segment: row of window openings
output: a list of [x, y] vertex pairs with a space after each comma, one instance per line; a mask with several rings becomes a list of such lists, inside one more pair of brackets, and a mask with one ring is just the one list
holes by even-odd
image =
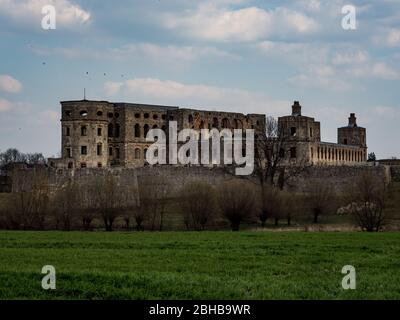
[[[102, 144], [98, 144], [96, 150], [97, 157], [98, 156], [102, 156], [103, 154], [103, 149]], [[80, 149], [80, 154], [82, 155], [86, 155], [88, 154], [88, 150], [87, 146], [81, 146]], [[72, 158], [72, 152], [71, 148], [66, 148], [66, 154], [67, 158]], [[115, 156], [118, 160], [120, 157], [120, 150], [119, 148], [115, 148]], [[114, 152], [112, 147], [109, 147], [109, 155], [112, 156]]]
[[[118, 138], [120, 135], [120, 125], [116, 123], [115, 128], [113, 124], [109, 124], [108, 127], [108, 136]], [[140, 127], [137, 123], [134, 128], [134, 133], [135, 137], [141, 137], [141, 129]], [[81, 126], [81, 136], [87, 136], [88, 131], [87, 126]], [[145, 137], [150, 129], [150, 126], [146, 124], [143, 128], [144, 130], [144, 135]], [[66, 127], [65, 136], [70, 136], [71, 134], [70, 127]], [[97, 134], [98, 136], [102, 136], [102, 128], [97, 128]], [[153, 130], [154, 129], [158, 128], [157, 124], [152, 126]], [[166, 130], [166, 126], [162, 126], [162, 130], [164, 131]]]
[[[134, 153], [135, 159], [141, 159], [141, 149], [137, 148], [136, 148]], [[100, 156], [102, 155], [102, 145], [98, 143], [97, 148], [97, 155]], [[87, 146], [81, 146], [81, 155], [87, 155]], [[120, 158], [120, 150], [119, 148], [115, 148], [115, 158], [118, 159]], [[67, 157], [72, 159], [71, 149], [72, 148], [66, 148]], [[110, 147], [109, 150], [109, 156], [113, 156], [114, 152], [112, 147]], [[145, 148], [144, 151], [144, 158], [146, 158], [147, 150], [149, 149]], [[295, 154], [295, 148], [291, 148], [291, 154], [292, 155], [293, 150], [292, 149], [294, 149], [294, 156], [290, 157], [296, 157]], [[243, 149], [242, 152], [242, 156], [245, 156], [245, 149]], [[190, 157], [189, 149], [186, 155]], [[158, 153], [156, 149], [155, 154], [155, 156], [158, 156]]]
[[[108, 127], [108, 136], [111, 137], [119, 137], [120, 135], [120, 125], [118, 124], [115, 125], [115, 129], [113, 124], [109, 124]], [[135, 136], [136, 137], [140, 137], [140, 125], [136, 124], [134, 128]], [[215, 118], [213, 119], [217, 121], [212, 124], [207, 125], [209, 129], [213, 128], [217, 128], [219, 124], [218, 119]], [[81, 126], [81, 136], [87, 136], [87, 126]], [[144, 135], [145, 137], [150, 129], [150, 126], [146, 124], [144, 126]], [[71, 132], [70, 127], [66, 127], [66, 136], [70, 136]], [[97, 134], [98, 136], [102, 136], [102, 128], [97, 128]], [[200, 126], [200, 128], [205, 128], [204, 121], [201, 121]], [[228, 128], [229, 124], [223, 122], [223, 128]], [[153, 130], [154, 129], [158, 128], [157, 124], [152, 126]], [[162, 130], [166, 130], [166, 125], [162, 126]], [[291, 128], [294, 129], [294, 133], [291, 135], [295, 135], [295, 129], [297, 128]], [[239, 128], [239, 125], [235, 125], [235, 128]], [[251, 128], [254, 129], [254, 127], [252, 124]], [[259, 124], [258, 120], [256, 124]]]
[[[363, 161], [364, 153], [361, 151], [354, 151], [331, 149], [322, 149], [318, 148], [317, 151], [317, 158], [319, 159], [345, 161], [361, 162]], [[314, 153], [312, 147], [311, 149], [311, 155], [312, 159], [314, 157]]]
[[[219, 122], [218, 118], [214, 117], [212, 123], [213, 124], [208, 124], [208, 127], [209, 129], [214, 128], [218, 128], [219, 126]], [[236, 119], [234, 119], [234, 125], [235, 129], [238, 129], [243, 128], [243, 125], [241, 121]], [[225, 118], [223, 119], [222, 120], [222, 128], [229, 128], [230, 126], [230, 124], [229, 119]], [[188, 119], [189, 124], [193, 124], [194, 122], [193, 116], [189, 114]], [[199, 127], [205, 129], [205, 122], [202, 120]], [[257, 126], [261, 125], [260, 124], [260, 122], [258, 119], [256, 122]], [[251, 128], [254, 129], [254, 125], [252, 125]]]
[[[297, 128], [295, 127], [291, 127], [290, 130], [290, 135], [294, 137], [295, 135], [296, 137], [297, 132]], [[313, 136], [313, 128], [309, 128], [309, 134], [312, 139]]]
[[[81, 168], [86, 168], [87, 166], [86, 162], [81, 162], [80, 165]], [[73, 162], [69, 162], [68, 164], [68, 168], [71, 169], [73, 168]], [[103, 166], [101, 162], [98, 162], [97, 166], [98, 168], [102, 168]]]
[[[115, 113], [110, 112], [107, 114], [109, 118], [114, 118], [112, 117], [119, 118], [119, 113], [115, 112]], [[83, 110], [79, 113], [81, 117], [87, 117], [88, 115], [88, 111], [84, 110]], [[72, 111], [70, 110], [68, 110], [64, 112], [68, 117], [72, 116]], [[145, 119], [150, 118], [150, 114], [148, 113], [144, 113], [143, 116]], [[159, 115], [157, 114], [153, 114], [152, 118], [156, 121], [159, 117]], [[103, 112], [99, 110], [96, 114], [98, 115], [96, 116], [102, 117], [103, 116]], [[135, 118], [141, 118], [141, 114], [139, 113], [135, 113]], [[162, 113], [161, 117], [164, 121], [166, 119], [166, 115]], [[173, 119], [172, 117], [171, 120]]]

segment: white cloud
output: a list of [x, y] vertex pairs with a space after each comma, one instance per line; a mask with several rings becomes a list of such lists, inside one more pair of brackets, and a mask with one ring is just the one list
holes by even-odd
[[338, 91], [346, 91], [357, 88], [363, 88], [360, 79], [396, 80], [400, 79], [400, 71], [396, 68], [391, 66], [390, 59], [385, 62], [379, 61], [376, 57], [372, 56], [364, 49], [360, 46], [343, 43], [331, 44], [333, 43], [296, 43], [284, 42], [262, 41], [256, 45], [260, 52], [269, 57], [273, 57], [293, 66], [298, 74], [289, 78], [289, 82], [294, 85], [304, 87], [315, 87]]
[[263, 55], [278, 57], [279, 59], [283, 59], [298, 67], [302, 67], [309, 64], [315, 65], [316, 64], [323, 64], [328, 62], [331, 49], [329, 45], [323, 44], [316, 44], [301, 42], [290, 42], [268, 41], [261, 41], [256, 46]]
[[379, 116], [384, 117], [391, 119], [400, 117], [400, 110], [397, 108], [385, 106], [377, 106], [370, 109], [373, 113]]
[[285, 30], [285, 27], [289, 29], [290, 31], [294, 31], [301, 34], [304, 33], [309, 33], [315, 31], [318, 27], [318, 23], [314, 19], [307, 16], [300, 12], [291, 10], [286, 8], [278, 8], [273, 12], [274, 16], [274, 24], [281, 30]]
[[22, 84], [16, 79], [9, 75], [0, 75], [0, 90], [5, 92], [12, 93], [17, 93], [21, 91], [22, 89]]
[[127, 80], [123, 82], [107, 82], [104, 86], [104, 90], [110, 99], [123, 99], [137, 102], [167, 104], [172, 105], [195, 106], [201, 109], [216, 109], [236, 112], [255, 113], [280, 114], [287, 112], [291, 102], [285, 101], [278, 101], [274, 100], [262, 93], [248, 91], [239, 89], [218, 87], [200, 84], [185, 84], [180, 82], [169, 80], [162, 80], [154, 78], [136, 78]]
[[400, 46], [400, 29], [394, 29], [390, 30], [386, 40], [388, 45], [392, 47], [399, 46]]
[[371, 64], [366, 64], [356, 67], [350, 68], [346, 71], [349, 75], [362, 78], [373, 78], [387, 80], [400, 80], [400, 72], [397, 70], [391, 67], [385, 62], [376, 62]]
[[174, 45], [162, 46], [150, 43], [138, 43], [136, 44], [129, 44], [112, 50], [112, 55], [119, 58], [130, 57], [137, 55], [143, 55], [154, 60], [162, 60], [184, 62], [197, 60], [197, 59], [210, 57], [238, 59], [240, 57], [214, 47], [175, 46]]
[[372, 74], [377, 77], [380, 78], [388, 80], [396, 80], [400, 79], [400, 75], [399, 72], [390, 67], [385, 63], [384, 62], [381, 62], [374, 64], [372, 68]]
[[348, 52], [340, 52], [335, 55], [332, 60], [333, 64], [338, 65], [348, 65], [364, 63], [368, 61], [369, 59], [369, 53], [364, 50], [356, 50], [358, 51]]
[[57, 21], [57, 25], [61, 24], [61, 25], [74, 27], [89, 22], [91, 18], [91, 14], [87, 11], [83, 9], [78, 5], [68, 0], [0, 0], [0, 6], [1, 8], [0, 15], [6, 16], [19, 23], [23, 23], [35, 21], [39, 27], [43, 16], [42, 12], [42, 8], [47, 5], [51, 5], [55, 7], [57, 15], [56, 17]]
[[115, 95], [119, 93], [124, 84], [123, 82], [107, 82], [104, 84], [104, 88], [106, 95], [110, 96]]
[[60, 113], [56, 111], [50, 110], [46, 110], [42, 113], [41, 117], [43, 122], [49, 122], [47, 121], [59, 123], [60, 117]]
[[281, 7], [269, 11], [254, 6], [237, 9], [231, 9], [224, 7], [216, 6], [213, 4], [208, 3], [200, 5], [195, 11], [187, 11], [182, 14], [166, 14], [162, 20], [165, 27], [190, 36], [206, 40], [227, 41], [233, 40], [238, 41], [253, 41], [266, 38], [274, 34], [282, 35], [288, 33], [307, 33], [315, 31], [318, 26], [316, 21], [300, 12]]
[[167, 16], [165, 22], [166, 27], [170, 29], [177, 29], [182, 32], [198, 38], [213, 40], [233, 40], [252, 41], [263, 37], [268, 33], [272, 26], [272, 16], [269, 12], [255, 7], [251, 7], [235, 10], [225, 10], [214, 7], [213, 5], [208, 4], [200, 6], [197, 11], [183, 16], [171, 15]]
[[132, 59], [142, 59], [169, 64], [180, 65], [183, 63], [193, 62], [202, 59], [224, 59], [241, 60], [240, 56], [214, 47], [204, 46], [206, 47], [194, 46], [182, 46], [168, 45], [164, 46], [152, 43], [131, 43], [115, 48], [108, 48], [102, 51], [93, 49], [79, 48], [72, 48], [56, 47], [50, 48], [39, 46], [29, 46], [34, 53], [42, 56], [53, 55], [65, 57], [71, 59], [77, 59], [82, 58], [91, 59], [125, 61], [132, 61]]
[[324, 67], [320, 68], [316, 68], [305, 72], [305, 73], [289, 78], [289, 82], [293, 85], [300, 87], [310, 87], [326, 89], [330, 91], [347, 91], [352, 90], [354, 86], [350, 84], [350, 82], [343, 78], [334, 76], [335, 72], [329, 67]]
[[0, 98], [0, 112], [4, 112], [10, 110], [12, 108], [12, 104], [7, 100]]

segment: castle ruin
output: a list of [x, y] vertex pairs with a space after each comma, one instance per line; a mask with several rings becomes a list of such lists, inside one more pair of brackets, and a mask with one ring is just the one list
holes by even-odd
[[[166, 132], [170, 121], [177, 121], [178, 131], [187, 128], [198, 130], [203, 129], [254, 129], [256, 139], [265, 136], [266, 128], [266, 116], [261, 114], [245, 114], [229, 112], [197, 110], [172, 106], [165, 106], [130, 103], [115, 103], [104, 101], [77, 100], [61, 102], [61, 111], [62, 147], [61, 158], [49, 158], [50, 167], [72, 169], [77, 168], [134, 167], [142, 167], [146, 165], [146, 155], [147, 149], [151, 143], [146, 141], [146, 135], [150, 129], [159, 128]], [[302, 115], [300, 102], [295, 101], [292, 107], [292, 115], [278, 117], [280, 137], [284, 142], [279, 151], [282, 155], [282, 164], [289, 165], [309, 165], [332, 166], [349, 165], [353, 166], [365, 163], [367, 158], [366, 129], [357, 125], [355, 114], [351, 112], [348, 125], [344, 127], [338, 128], [338, 143], [321, 142], [321, 132], [320, 123], [313, 118]]]

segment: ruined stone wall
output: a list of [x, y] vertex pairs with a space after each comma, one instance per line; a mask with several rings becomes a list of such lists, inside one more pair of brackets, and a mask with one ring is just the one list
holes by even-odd
[[66, 184], [70, 179], [74, 179], [77, 183], [89, 181], [110, 173], [116, 176], [119, 183], [126, 186], [137, 186], [139, 182], [147, 178], [164, 179], [169, 186], [169, 191], [177, 191], [185, 184], [195, 181], [201, 181], [209, 183], [212, 185], [217, 185], [227, 180], [237, 178], [220, 167], [211, 168], [198, 166], [194, 167], [174, 166], [148, 166], [137, 168], [106, 168], [100, 169], [94, 168], [90, 168], [70, 170], [49, 168], [49, 181], [53, 189], [58, 186]]
[[50, 165], [55, 168], [90, 168], [115, 166], [132, 167], [141, 167], [145, 165], [145, 155], [148, 148], [152, 143], [145, 140], [148, 131], [157, 128], [166, 131], [170, 121], [178, 121], [178, 131], [184, 128], [201, 129], [222, 128], [233, 129], [255, 129], [256, 135], [265, 132], [265, 115], [255, 114], [246, 115], [238, 113], [214, 111], [205, 111], [190, 109], [181, 109], [177, 107], [126, 103], [112, 103], [105, 101], [67, 101], [61, 102], [62, 108], [62, 151], [61, 158], [49, 160]]
[[[143, 178], [149, 177], [164, 178], [171, 191], [176, 191], [186, 184], [193, 181], [202, 181], [207, 182], [213, 185], [217, 185], [230, 179], [252, 179], [255, 183], [259, 182], [257, 176], [247, 177], [237, 177], [227, 171], [226, 168], [194, 166], [190, 167], [180, 166], [147, 166], [149, 167], [131, 168], [105, 168], [101, 169], [95, 168], [80, 168], [71, 170], [67, 169], [43, 168], [47, 173], [48, 181], [53, 189], [68, 182], [69, 179], [73, 179], [78, 183], [87, 181], [111, 173], [116, 176], [121, 185], [130, 186], [137, 186], [139, 181]], [[285, 188], [289, 190], [300, 192], [305, 192], [309, 189], [311, 184], [321, 182], [328, 184], [338, 191], [344, 186], [353, 181], [356, 176], [363, 172], [371, 172], [379, 178], [388, 183], [392, 181], [400, 181], [400, 166], [386, 166], [382, 165], [372, 166], [336, 166], [326, 167], [312, 166], [301, 169], [293, 167], [285, 170]], [[35, 171], [40, 169], [19, 169], [24, 171], [24, 177], [29, 180], [29, 175], [35, 174]], [[12, 173], [7, 174], [12, 179]]]
[[396, 182], [400, 182], [400, 165], [390, 166], [391, 172], [391, 176], [393, 181]]
[[369, 172], [375, 175], [378, 179], [382, 179], [385, 183], [389, 183], [392, 181], [391, 168], [387, 166], [379, 165], [381, 166], [316, 166], [306, 167], [302, 169], [298, 168], [293, 168], [287, 169], [285, 173], [286, 183], [286, 189], [301, 192], [307, 192], [311, 187], [313, 183], [322, 182], [331, 186], [334, 190], [339, 191], [343, 190], [343, 187], [353, 182], [356, 177], [364, 172]]

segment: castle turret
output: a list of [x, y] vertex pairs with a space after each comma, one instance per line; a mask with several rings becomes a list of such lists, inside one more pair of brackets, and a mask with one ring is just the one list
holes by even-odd
[[300, 101], [294, 101], [294, 104], [292, 106], [292, 116], [301, 116], [301, 106], [299, 102]]
[[84, 167], [102, 167], [107, 165], [108, 161], [108, 137], [107, 132], [109, 120], [107, 115], [110, 108], [109, 103], [105, 102], [99, 102], [82, 100], [80, 101], [65, 101], [61, 102], [62, 108], [62, 115], [61, 119], [62, 125], [62, 153], [61, 157], [67, 164], [67, 168]]
[[344, 127], [338, 128], [338, 143], [344, 145], [359, 146], [365, 148], [367, 147], [366, 142], [366, 129], [362, 127], [358, 127], [357, 123], [355, 113], [351, 113], [349, 119], [348, 126]]
[[348, 126], [351, 127], [357, 127], [356, 119], [358, 118], [355, 117], [355, 113], [351, 113], [349, 118], [347, 119], [349, 119], [349, 123]]
[[313, 118], [301, 115], [301, 106], [298, 100], [293, 102], [292, 109], [292, 114], [287, 116], [281, 117], [278, 118], [279, 131], [282, 135], [282, 137], [288, 140], [301, 141], [320, 141], [320, 123]]

